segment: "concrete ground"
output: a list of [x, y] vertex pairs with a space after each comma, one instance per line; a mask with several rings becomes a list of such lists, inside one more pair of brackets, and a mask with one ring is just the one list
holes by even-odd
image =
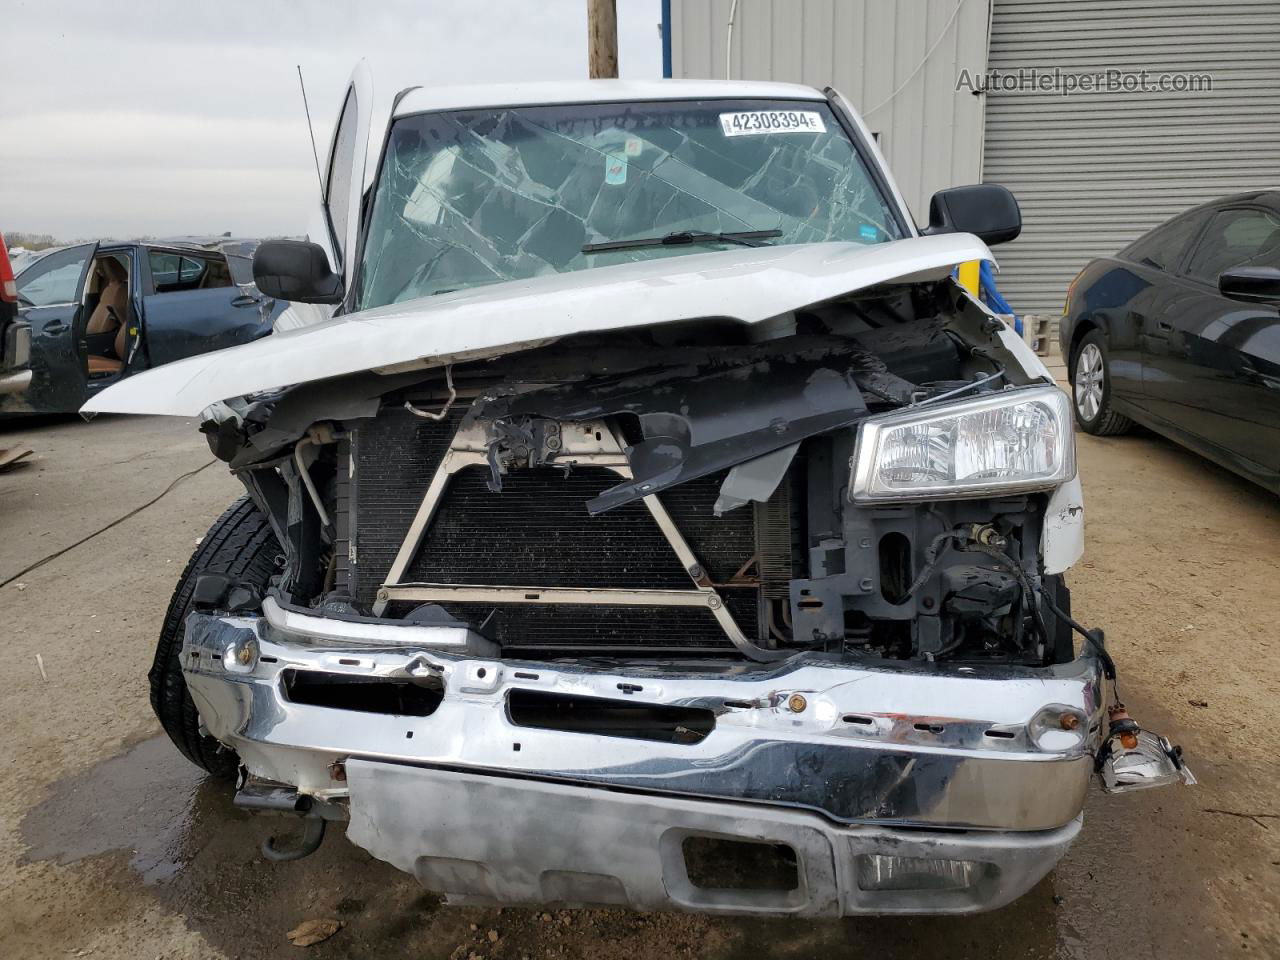
[[[148, 706], [146, 677], [156, 633], [175, 578], [210, 522], [239, 492], [189, 422], [159, 418], [102, 418], [90, 424], [69, 420], [0, 427], [0, 447], [24, 440], [36, 449], [37, 461], [0, 476], [0, 568], [3, 651], [0, 685], [0, 957], [283, 957], [300, 955], [285, 934], [305, 919], [334, 918], [344, 929], [309, 950], [314, 957], [493, 957], [648, 958], [694, 957], [1167, 958], [1280, 955], [1280, 660], [1280, 501], [1149, 433], [1078, 443], [1088, 511], [1088, 552], [1070, 577], [1078, 618], [1106, 627], [1127, 702], [1136, 716], [1182, 744], [1201, 785], [1119, 797], [1092, 796], [1082, 837], [1060, 866], [1024, 899], [994, 914], [958, 919], [859, 919], [840, 922], [733, 920], [604, 911], [539, 911], [442, 908], [408, 877], [354, 849], [336, 829], [317, 855], [296, 864], [268, 865], [255, 850], [272, 825], [232, 810], [228, 787], [204, 780], [163, 738]], [[68, 547], [151, 500], [187, 473], [163, 498], [78, 546]], [[22, 568], [64, 549], [62, 555], [24, 574]]]

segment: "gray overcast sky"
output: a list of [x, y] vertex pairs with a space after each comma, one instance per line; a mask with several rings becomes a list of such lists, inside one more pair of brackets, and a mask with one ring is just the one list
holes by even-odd
[[[50, 233], [60, 238], [217, 233], [252, 235], [304, 233], [317, 188], [294, 64], [302, 64], [322, 156], [350, 69], [363, 56], [373, 72], [376, 99], [385, 112], [393, 93], [406, 86], [586, 77], [586, 0], [218, 0], [214, 2], [2, 0], [0, 62], [0, 230]], [[648, 79], [661, 76], [660, 0], [618, 0], [621, 76]]]

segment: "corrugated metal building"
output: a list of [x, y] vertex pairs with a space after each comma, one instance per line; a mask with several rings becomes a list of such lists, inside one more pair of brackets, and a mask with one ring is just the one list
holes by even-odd
[[[734, 18], [729, 76], [735, 79], [771, 79], [839, 89], [859, 109], [891, 165], [901, 190], [918, 221], [927, 218], [929, 196], [942, 187], [979, 180], [982, 156], [982, 98], [954, 89], [960, 68], [985, 70], [989, 6], [987, 0], [967, 0], [957, 9], [955, 2], [912, 0], [894, 4], [883, 0], [739, 0]], [[674, 0], [672, 7], [672, 73], [676, 77], [726, 78], [727, 25], [733, 0]]]
[[[673, 76], [770, 79], [836, 86], [865, 114], [919, 223], [927, 220], [928, 196], [941, 187], [983, 181], [1004, 183], [1018, 196], [1025, 217], [1022, 237], [998, 250], [1002, 290], [1018, 312], [1058, 313], [1069, 281], [1090, 257], [1116, 251], [1153, 225], [1198, 202], [1245, 189], [1280, 186], [1280, 4], [1274, 0], [908, 0], [738, 0], [730, 42], [728, 24], [734, 0], [670, 0], [670, 63]], [[1099, 87], [1065, 93], [1072, 82]]]

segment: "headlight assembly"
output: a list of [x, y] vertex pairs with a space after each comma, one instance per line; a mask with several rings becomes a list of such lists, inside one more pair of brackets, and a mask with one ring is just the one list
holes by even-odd
[[883, 502], [999, 495], [1052, 488], [1074, 477], [1076, 468], [1069, 398], [1062, 390], [1048, 386], [1015, 389], [973, 399], [931, 406], [923, 405], [869, 419], [861, 423], [851, 469], [850, 498], [858, 502]]

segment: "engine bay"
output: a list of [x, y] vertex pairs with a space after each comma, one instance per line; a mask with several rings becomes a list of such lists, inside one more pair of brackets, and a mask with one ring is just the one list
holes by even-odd
[[751, 326], [715, 318], [575, 336], [492, 359], [392, 374], [356, 374], [260, 395], [207, 419], [202, 427], [215, 453], [227, 460], [272, 522], [285, 554], [274, 588], [282, 601], [326, 615], [465, 626], [508, 656], [543, 658], [598, 656], [724, 657], [770, 661], [802, 650], [894, 660], [945, 660], [1047, 665], [1072, 659], [1071, 626], [1040, 614], [1039, 593], [1069, 613], [1069, 597], [1060, 576], [1044, 574], [1041, 539], [1050, 495], [1045, 491], [865, 504], [850, 499], [859, 423], [879, 415], [992, 396], [1038, 383], [1006, 346], [1002, 326], [949, 280], [872, 288]]

